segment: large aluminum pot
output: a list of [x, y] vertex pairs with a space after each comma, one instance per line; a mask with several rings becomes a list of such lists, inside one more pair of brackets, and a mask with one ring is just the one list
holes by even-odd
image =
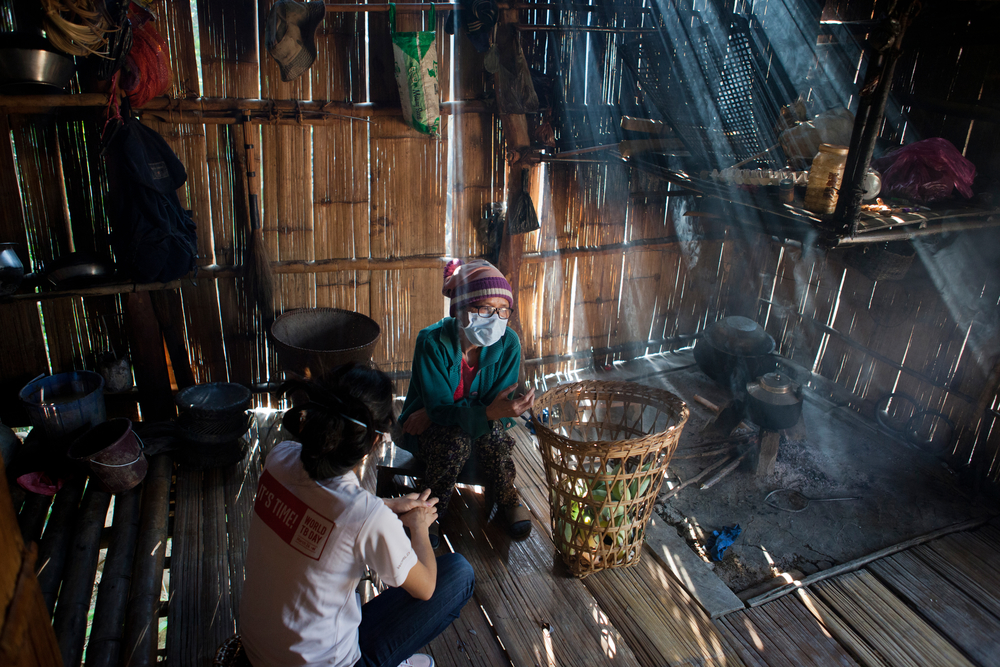
[[775, 340], [755, 321], [742, 316], [730, 316], [719, 320], [708, 327], [700, 337], [694, 348], [694, 357], [701, 370], [718, 383], [736, 393], [742, 393], [748, 381], [776, 369], [777, 362], [772, 353], [775, 346]]

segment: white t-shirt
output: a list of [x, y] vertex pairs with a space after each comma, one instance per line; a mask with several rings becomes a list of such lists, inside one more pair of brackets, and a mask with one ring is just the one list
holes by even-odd
[[250, 529], [246, 560], [246, 578], [241, 599], [239, 632], [248, 655], [255, 667], [294, 665], [348, 667], [359, 661], [358, 628], [362, 615], [356, 589], [367, 563], [388, 586], [400, 586], [417, 560], [400, 520], [380, 499], [362, 489], [354, 472], [319, 483], [309, 478], [300, 461], [301, 444], [287, 440], [277, 445], [267, 458], [258, 487]]

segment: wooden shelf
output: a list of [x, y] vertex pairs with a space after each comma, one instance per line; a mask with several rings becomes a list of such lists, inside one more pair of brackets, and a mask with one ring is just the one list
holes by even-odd
[[646, 155], [628, 160], [628, 163], [645, 172], [720, 204], [735, 219], [745, 226], [755, 227], [763, 233], [803, 242], [818, 237], [817, 242], [828, 247], [833, 247], [909, 239], [923, 236], [974, 229], [1000, 226], [1000, 208], [957, 207], [895, 213], [887, 216], [862, 212], [858, 219], [857, 230], [854, 235], [836, 234], [832, 216], [820, 216], [801, 207], [801, 201], [791, 204], [782, 204], [766, 189], [758, 187], [754, 189], [728, 186], [709, 180], [693, 177], [681, 171], [668, 169]]

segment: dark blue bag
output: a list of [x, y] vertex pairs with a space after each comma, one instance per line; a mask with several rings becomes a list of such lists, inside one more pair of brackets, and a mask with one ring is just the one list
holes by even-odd
[[158, 133], [132, 118], [126, 118], [111, 130], [104, 152], [109, 178], [111, 242], [119, 269], [129, 273], [137, 282], [167, 282], [184, 276], [196, 267], [197, 249], [196, 227], [189, 212], [182, 207], [175, 191], [187, 181], [185, 168], [167, 143]]

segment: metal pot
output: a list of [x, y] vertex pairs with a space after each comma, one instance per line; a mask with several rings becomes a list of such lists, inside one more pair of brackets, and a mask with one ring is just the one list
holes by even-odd
[[0, 34], [0, 82], [0, 94], [48, 94], [62, 92], [72, 77], [75, 70], [73, 59], [55, 50], [48, 41], [39, 35], [22, 32]]
[[113, 273], [113, 268], [106, 262], [99, 259], [89, 252], [81, 251], [62, 256], [46, 264], [46, 272], [48, 280], [54, 285], [61, 288], [71, 288], [95, 284], [109, 278]]
[[694, 358], [701, 370], [718, 383], [732, 390], [734, 394], [741, 393], [749, 380], [772, 371], [776, 368], [776, 360], [772, 355], [775, 345], [774, 339], [756, 322], [746, 317], [732, 316], [721, 319], [709, 326], [700, 337], [694, 348]]
[[24, 268], [15, 250], [18, 244], [6, 242], [8, 243], [0, 243], [0, 296], [6, 296], [14, 293], [20, 285], [24, 276]]
[[801, 416], [803, 399], [801, 387], [795, 383], [786, 375], [779, 372], [770, 372], [747, 384], [747, 414], [751, 421], [766, 430], [780, 430], [792, 427], [798, 422]]

